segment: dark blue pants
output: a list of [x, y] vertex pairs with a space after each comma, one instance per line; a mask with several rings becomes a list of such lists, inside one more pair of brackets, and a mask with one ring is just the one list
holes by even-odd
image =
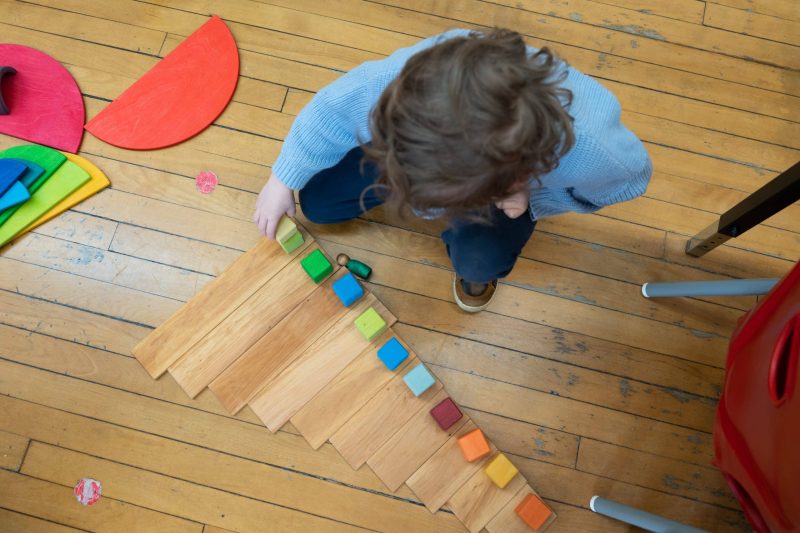
[[[527, 213], [515, 219], [508, 218], [501, 210], [493, 208], [490, 224], [454, 220], [441, 235], [456, 272], [468, 282], [485, 283], [508, 275], [521, 251], [533, 232], [535, 223]], [[299, 193], [300, 204], [304, 214], [310, 221], [319, 224], [339, 223], [356, 218], [362, 213], [360, 202], [362, 191], [374, 183], [377, 176], [377, 169], [367, 161], [361, 169], [363, 150], [355, 147], [338, 164], [315, 175]], [[371, 190], [364, 195], [364, 207], [368, 210], [381, 204], [382, 200]]]

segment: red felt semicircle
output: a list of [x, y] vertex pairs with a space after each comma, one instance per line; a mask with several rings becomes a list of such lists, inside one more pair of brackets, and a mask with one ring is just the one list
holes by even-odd
[[123, 148], [145, 150], [167, 147], [183, 141], [202, 131], [220, 115], [232, 96], [238, 79], [239, 65], [238, 51], [233, 37], [224, 22], [215, 15], [84, 126], [88, 131], [105, 142]]
[[11, 114], [0, 116], [0, 132], [32, 142], [72, 153], [77, 153], [83, 136], [84, 106], [80, 90], [70, 73], [57, 61], [41, 51], [25, 46], [13, 44], [0, 44], [0, 66], [11, 66], [16, 70], [16, 74], [3, 76], [2, 87], [3, 99]]

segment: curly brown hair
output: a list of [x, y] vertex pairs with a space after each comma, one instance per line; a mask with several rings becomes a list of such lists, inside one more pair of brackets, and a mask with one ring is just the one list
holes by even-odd
[[413, 211], [441, 209], [447, 217], [487, 217], [490, 206], [526, 181], [551, 171], [574, 143], [572, 120], [566, 109], [572, 98], [571, 92], [558, 86], [566, 72], [558, 73], [559, 59], [545, 47], [530, 56], [520, 33], [504, 29], [494, 29], [449, 39], [416, 54], [408, 60], [398, 77], [385, 89], [371, 114], [371, 142], [362, 146], [367, 158], [376, 164], [379, 174], [376, 187], [385, 200], [389, 215], [407, 216]]

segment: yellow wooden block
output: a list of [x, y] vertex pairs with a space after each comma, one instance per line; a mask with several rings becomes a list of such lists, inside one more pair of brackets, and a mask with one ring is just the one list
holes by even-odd
[[33, 229], [95, 194], [110, 185], [108, 177], [95, 165], [83, 157], [67, 152], [61, 152], [70, 161], [82, 169], [90, 176], [89, 180], [25, 228], [20, 233], [24, 233]]
[[297, 234], [298, 230], [296, 225], [292, 219], [284, 215], [280, 220], [277, 227], [275, 236], [277, 241], [282, 244], [286, 242]]
[[504, 454], [498, 453], [495, 457], [490, 460], [484, 470], [487, 476], [500, 488], [504, 488], [518, 473], [517, 469], [508, 459]]

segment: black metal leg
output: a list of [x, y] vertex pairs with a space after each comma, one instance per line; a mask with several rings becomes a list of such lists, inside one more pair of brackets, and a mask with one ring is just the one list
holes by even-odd
[[800, 162], [797, 163], [720, 216], [720, 219], [687, 241], [685, 252], [689, 255], [700, 257], [730, 239], [738, 236], [800, 199]]

